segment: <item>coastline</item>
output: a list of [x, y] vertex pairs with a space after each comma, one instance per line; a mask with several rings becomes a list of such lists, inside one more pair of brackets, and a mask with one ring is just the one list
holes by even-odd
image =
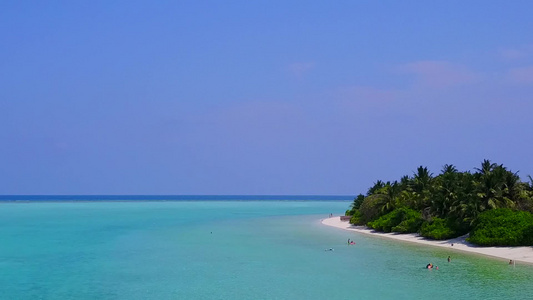
[[433, 240], [427, 239], [416, 234], [408, 234], [386, 233], [378, 232], [363, 226], [354, 226], [346, 221], [341, 221], [339, 216], [336, 216], [320, 220], [322, 224], [349, 231], [385, 238], [431, 246], [445, 248], [454, 251], [460, 251], [483, 255], [495, 258], [530, 264], [533, 265], [533, 247], [482, 247], [474, 245], [466, 241], [466, 236], [459, 237], [454, 239], [444, 240]]

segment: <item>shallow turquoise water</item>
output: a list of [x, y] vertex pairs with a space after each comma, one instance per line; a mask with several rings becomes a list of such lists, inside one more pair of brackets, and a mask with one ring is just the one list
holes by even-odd
[[[518, 265], [512, 268], [503, 261], [360, 235], [321, 225], [319, 220], [330, 213], [342, 214], [350, 203], [345, 201], [171, 201], [167, 202], [54, 202], [0, 203], [0, 298], [5, 299], [452, 299], [531, 299], [533, 292], [533, 267]], [[440, 270], [422, 269], [429, 261], [439, 266]], [[357, 241], [355, 246], [345, 245], [348, 237]], [[448, 255], [452, 255], [452, 263], [445, 262]]]

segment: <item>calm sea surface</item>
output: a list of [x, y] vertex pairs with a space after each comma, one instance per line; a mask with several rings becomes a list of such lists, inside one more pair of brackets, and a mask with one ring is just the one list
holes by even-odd
[[[360, 235], [321, 225], [319, 221], [330, 213], [343, 214], [350, 204], [350, 197], [282, 196], [111, 196], [0, 196], [0, 299], [389, 299], [533, 299], [533, 266], [510, 266], [504, 261]], [[441, 270], [427, 270], [423, 268], [430, 261]], [[346, 244], [348, 238], [356, 240], [355, 247]], [[452, 255], [452, 263], [445, 261], [448, 255]]]

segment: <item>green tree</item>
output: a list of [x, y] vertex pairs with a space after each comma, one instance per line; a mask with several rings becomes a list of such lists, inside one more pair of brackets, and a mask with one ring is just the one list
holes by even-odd
[[358, 194], [354, 199], [351, 205], [350, 204], [350, 208], [346, 213], [346, 215], [354, 215], [357, 210], [359, 209], [365, 198], [366, 197], [362, 194]]
[[366, 195], [369, 196], [373, 195], [374, 194], [385, 186], [384, 182], [380, 180], [377, 180], [372, 187], [369, 188]]
[[514, 174], [510, 172], [502, 165], [490, 164], [489, 166], [490, 161], [486, 160], [482, 163], [482, 168], [477, 170], [481, 172], [477, 174], [475, 184], [477, 196], [481, 199], [481, 213], [487, 209], [506, 208], [510, 208], [514, 207], [514, 202], [509, 197], [510, 191], [505, 189], [507, 180], [510, 177], [509, 181], [515, 180]]
[[411, 189], [414, 194], [414, 198], [415, 202], [414, 205], [417, 210], [422, 210], [429, 206], [430, 193], [430, 189], [433, 179], [432, 174], [428, 171], [427, 167], [419, 166], [415, 174], [411, 183]]
[[461, 187], [458, 178], [460, 174], [456, 168], [452, 165], [445, 165], [442, 170], [441, 174], [435, 178], [433, 186], [434, 188], [430, 202], [431, 206], [432, 215], [443, 218], [449, 215], [451, 211], [455, 209], [455, 207], [459, 205], [460, 201], [459, 197], [461, 193]]
[[490, 246], [533, 246], [533, 239], [531, 235], [533, 232], [533, 214], [522, 211], [514, 211], [510, 209], [493, 209], [480, 214], [477, 220], [468, 240], [479, 245]]
[[381, 206], [380, 210], [384, 213], [387, 213], [395, 209], [398, 205], [398, 196], [400, 195], [401, 189], [400, 191], [400, 186], [397, 181], [393, 181], [395, 182], [388, 182], [376, 193], [384, 195], [383, 200], [384, 201], [380, 202]]
[[[352, 215], [351, 222], [355, 224], [364, 224], [380, 230], [406, 232], [415, 228], [420, 228], [422, 236], [438, 239], [461, 235], [470, 231], [482, 215], [487, 211], [498, 209], [508, 209], [533, 212], [533, 178], [528, 176], [530, 182], [522, 182], [517, 173], [513, 173], [502, 165], [495, 164], [488, 160], [484, 160], [474, 174], [468, 171], [461, 172], [453, 165], [444, 165], [440, 174], [434, 177], [426, 167], [421, 166], [417, 168], [412, 177], [406, 176], [401, 177], [399, 181], [385, 182], [378, 180], [368, 190], [366, 196], [361, 194], [356, 197], [347, 213]], [[418, 217], [410, 217], [403, 221], [401, 225], [393, 225], [399, 222], [401, 215], [407, 210], [415, 211]], [[530, 235], [533, 242], [533, 226], [524, 230], [524, 235]]]

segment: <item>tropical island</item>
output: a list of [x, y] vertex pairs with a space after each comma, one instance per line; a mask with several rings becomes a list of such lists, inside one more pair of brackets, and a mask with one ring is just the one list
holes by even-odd
[[466, 241], [479, 246], [533, 246], [533, 178], [528, 176], [529, 182], [523, 182], [518, 175], [500, 164], [496, 164], [485, 159], [474, 172], [466, 171], [460, 173], [454, 165], [445, 165], [437, 176], [433, 176], [427, 168], [420, 166], [412, 176], [404, 176], [399, 180], [383, 182], [379, 180], [364, 194], [359, 194], [344, 215], [350, 216], [350, 224], [366, 226], [378, 232], [391, 233], [416, 233], [425, 238], [436, 240], [446, 240], [468, 235]]

